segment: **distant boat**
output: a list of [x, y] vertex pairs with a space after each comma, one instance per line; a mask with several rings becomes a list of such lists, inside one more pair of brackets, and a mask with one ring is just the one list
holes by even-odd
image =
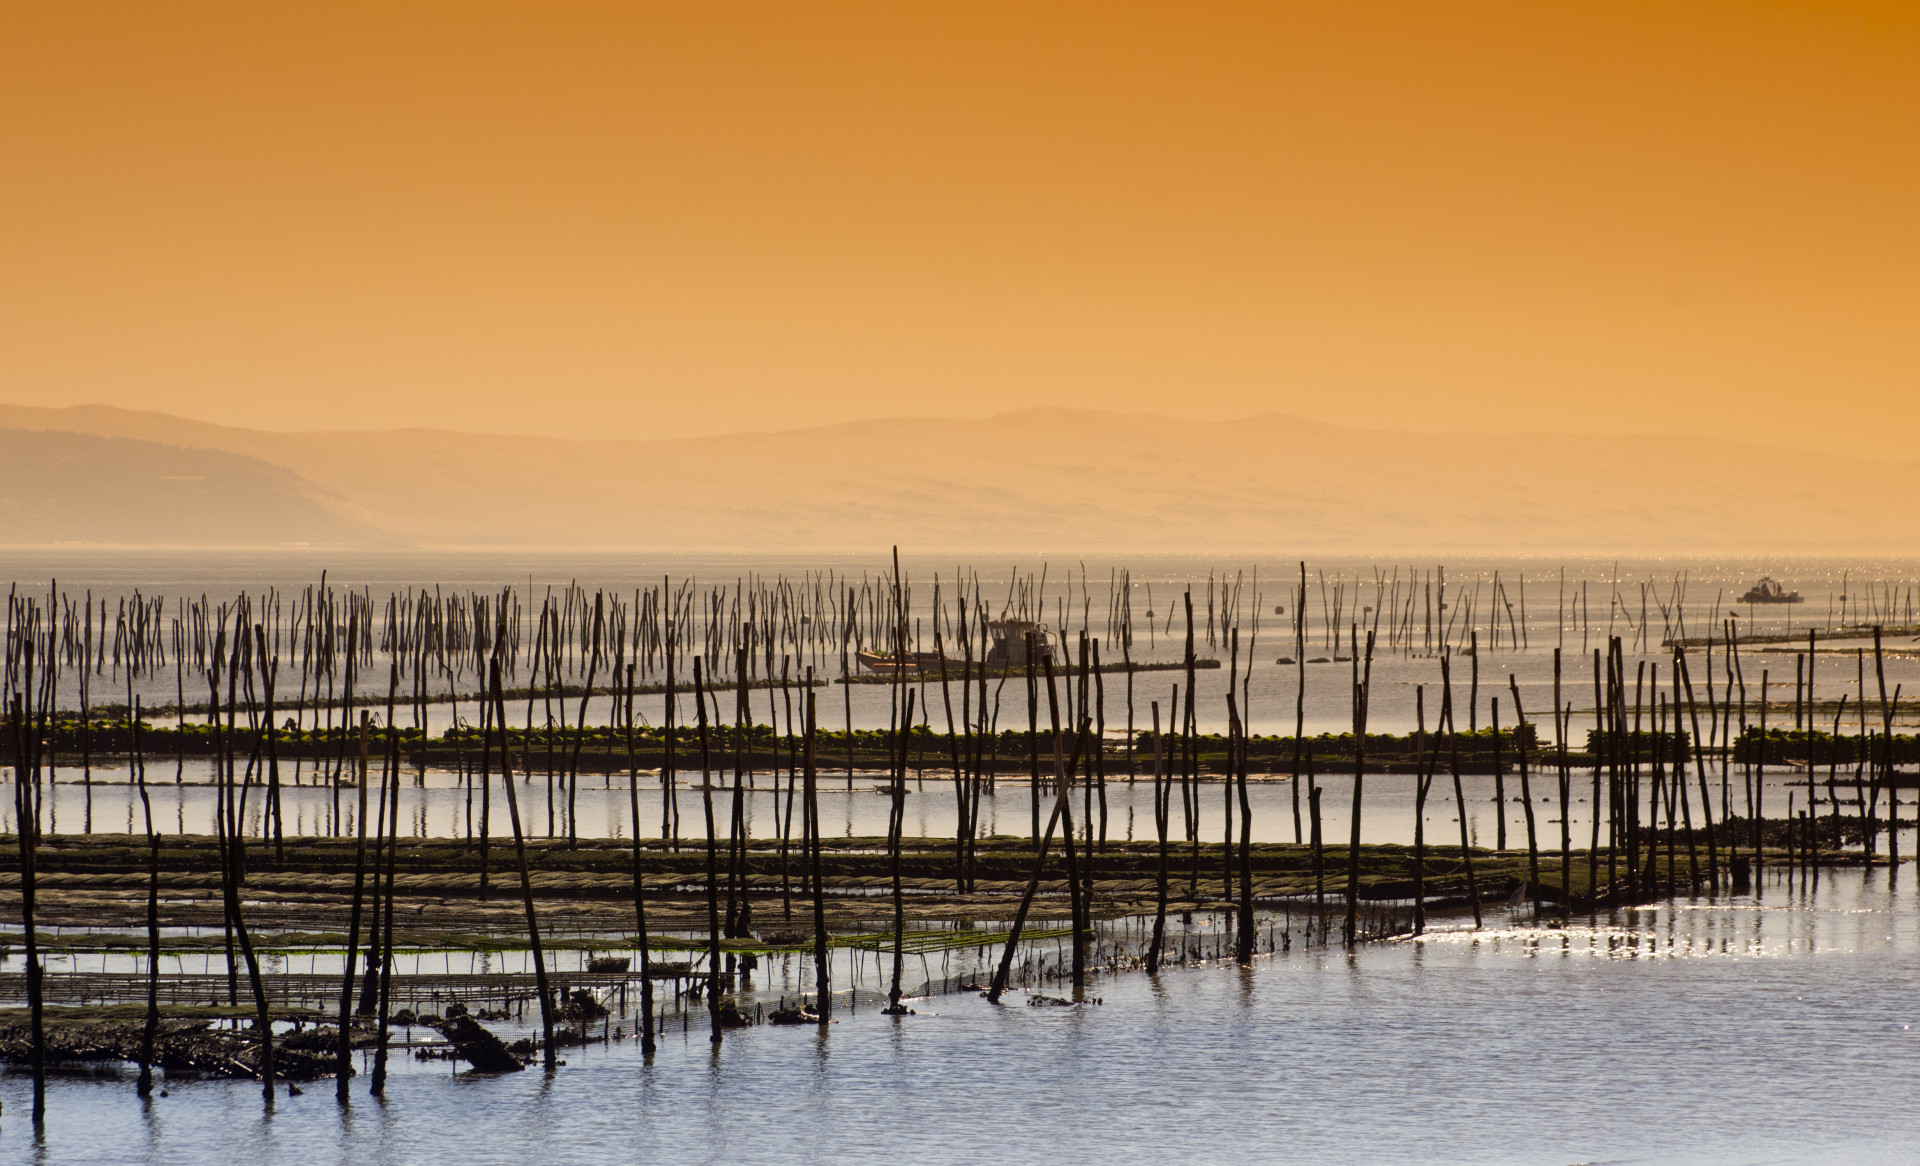
[[[1060, 662], [1051, 634], [1045, 624], [1019, 619], [990, 620], [988, 627], [992, 638], [984, 663], [987, 669], [996, 670], [1025, 668], [1028, 663], [1028, 643], [1033, 647], [1032, 663], [1037, 667]], [[894, 653], [878, 652], [863, 649], [855, 652], [859, 666], [870, 672], [885, 675], [903, 674], [916, 676], [937, 674], [943, 666], [955, 677], [966, 675], [967, 665], [963, 659], [944, 658], [937, 652]]]
[[1740, 598], [1740, 602], [1755, 604], [1787, 604], [1803, 602], [1803, 596], [1797, 591], [1788, 592], [1778, 583], [1770, 577], [1763, 577]]

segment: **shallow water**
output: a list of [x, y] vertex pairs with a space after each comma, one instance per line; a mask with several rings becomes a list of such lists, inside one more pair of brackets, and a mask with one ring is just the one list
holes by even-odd
[[7, 1161], [68, 1163], [208, 1161], [233, 1157], [269, 1163], [596, 1162], [614, 1158], [687, 1162], [1103, 1162], [1123, 1158], [1207, 1162], [1905, 1162], [1914, 1160], [1914, 1110], [1920, 1099], [1920, 923], [1911, 871], [1892, 893], [1883, 872], [1827, 873], [1815, 898], [1770, 882], [1762, 900], [1689, 901], [1615, 913], [1559, 931], [1500, 925], [1344, 950], [1294, 947], [1242, 969], [1220, 964], [1096, 981], [1097, 1008], [994, 1007], [968, 994], [919, 1001], [916, 1016], [844, 1015], [831, 1031], [765, 1028], [731, 1033], [716, 1052], [699, 1032], [670, 1032], [650, 1065], [631, 1041], [574, 1050], [552, 1080], [535, 1071], [493, 1079], [454, 1073], [446, 1063], [399, 1060], [384, 1103], [369, 1100], [359, 1079], [350, 1110], [338, 1110], [324, 1081], [265, 1115], [255, 1085], [181, 1081], [143, 1107], [127, 1078], [55, 1079], [44, 1137], [32, 1137], [24, 1076], [0, 1076], [0, 1153]]
[[[43, 798], [48, 832], [144, 833], [144, 814], [124, 769], [102, 770], [92, 790], [65, 779]], [[452, 771], [428, 770], [422, 787], [404, 783], [400, 795], [403, 829], [418, 837], [477, 837], [481, 807]], [[817, 800], [828, 837], [885, 835], [892, 798], [881, 790], [887, 775], [861, 772], [848, 790], [845, 774], [823, 773]], [[1510, 772], [1498, 786], [1490, 774], [1461, 776], [1470, 844], [1494, 847], [1504, 813], [1508, 848], [1525, 849], [1527, 833], [1519, 776]], [[212, 833], [215, 794], [204, 763], [188, 769], [189, 784], [175, 785], [170, 764], [148, 768], [156, 828], [163, 833]], [[1414, 774], [1367, 774], [1362, 789], [1362, 841], [1412, 844], [1416, 815]], [[574, 805], [579, 838], [629, 838], [633, 818], [625, 776], [583, 775]], [[343, 787], [336, 819], [331, 788], [283, 784], [282, 801], [289, 834], [352, 833], [355, 790]], [[951, 838], [957, 827], [956, 799], [949, 774], [931, 771], [907, 784], [905, 828], [908, 837]], [[1154, 838], [1153, 782], [1110, 775], [1106, 789], [1106, 838], [1145, 841]], [[1295, 786], [1285, 778], [1249, 782], [1254, 842], [1295, 842]], [[1033, 789], [1025, 779], [1001, 779], [993, 796], [982, 796], [980, 828], [984, 835], [1032, 835]], [[568, 799], [563, 785], [556, 790], [549, 819], [546, 777], [540, 773], [521, 780], [517, 790], [524, 827], [534, 837], [566, 836]], [[1459, 803], [1444, 771], [1432, 780], [1425, 812], [1426, 839], [1433, 846], [1459, 845]], [[1331, 846], [1349, 838], [1353, 777], [1336, 771], [1321, 775], [1323, 836]], [[751, 838], [776, 840], [787, 800], [784, 776], [777, 795], [765, 773], [743, 803]], [[1761, 809], [1769, 819], [1807, 808], [1805, 772], [1773, 768], [1760, 784]], [[1530, 777], [1539, 848], [1557, 852], [1561, 833], [1557, 771]], [[1218, 843], [1224, 835], [1227, 785], [1215, 779], [1194, 785], [1191, 803], [1199, 839]], [[1592, 838], [1592, 769], [1575, 769], [1570, 777], [1568, 825], [1573, 849], [1583, 849]], [[660, 839], [667, 801], [656, 777], [641, 776], [639, 798], [642, 839]], [[700, 793], [682, 781], [677, 790], [681, 839], [704, 837]], [[504, 800], [496, 777], [489, 830], [495, 839], [511, 837]], [[1911, 854], [1915, 794], [1902, 790], [1901, 852]], [[1735, 769], [1724, 792], [1736, 815], [1746, 817], [1744, 777]], [[247, 831], [258, 838], [263, 829], [262, 791], [255, 786], [248, 798]], [[1170, 797], [1170, 837], [1186, 838], [1186, 816], [1177, 787]], [[10, 774], [0, 770], [7, 805], [0, 805], [0, 834], [12, 829]], [[1302, 839], [1310, 837], [1310, 812], [1303, 780], [1299, 796]], [[1842, 814], [1854, 814], [1854, 786], [1838, 787]], [[1819, 813], [1830, 813], [1823, 772], [1814, 792]], [[1084, 830], [1085, 786], [1076, 786], [1076, 828]], [[1722, 817], [1719, 775], [1709, 777], [1716, 822]], [[1691, 813], [1699, 813], [1698, 776], [1688, 775]], [[731, 790], [714, 793], [723, 821]], [[1042, 797], [1042, 826], [1051, 802]], [[1605, 782], [1599, 801], [1605, 819]]]

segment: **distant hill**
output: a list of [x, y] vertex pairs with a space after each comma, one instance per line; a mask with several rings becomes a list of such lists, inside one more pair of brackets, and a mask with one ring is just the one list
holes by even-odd
[[72, 432], [0, 430], [0, 544], [74, 543], [159, 546], [362, 545], [382, 541], [380, 535], [341, 517], [334, 500], [284, 467], [223, 451]]
[[[1418, 434], [1344, 428], [1272, 414], [1214, 423], [1151, 415], [1039, 409], [974, 420], [896, 418], [773, 432], [655, 441], [590, 441], [469, 434], [440, 430], [263, 432], [100, 406], [56, 410], [0, 406], [0, 426], [160, 442], [235, 455], [284, 469], [275, 491], [243, 504], [261, 542], [311, 539], [324, 514], [351, 538], [401, 538], [414, 545], [799, 552], [867, 550], [896, 543], [927, 551], [1172, 551], [1791, 552], [1910, 553], [1920, 549], [1920, 467], [1680, 436]], [[119, 542], [127, 530], [98, 506], [71, 515], [72, 537]]]

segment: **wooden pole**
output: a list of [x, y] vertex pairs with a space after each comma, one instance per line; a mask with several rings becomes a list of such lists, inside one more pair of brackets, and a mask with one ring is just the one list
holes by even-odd
[[1297, 668], [1296, 717], [1291, 774], [1293, 823], [1296, 845], [1302, 842], [1302, 825], [1299, 792], [1302, 769], [1301, 764], [1304, 733], [1304, 712], [1306, 677], [1305, 648], [1305, 615], [1308, 593], [1306, 565], [1303, 560], [1300, 564], [1301, 578], [1295, 608], [1295, 659]]
[[[37, 777], [37, 746], [30, 742], [34, 736], [27, 722], [23, 698], [16, 693], [12, 702], [12, 726], [14, 739], [16, 835], [20, 857], [21, 906], [26, 979], [30, 1014], [30, 1049], [32, 1080], [32, 1120], [37, 1128], [44, 1121], [46, 1106], [46, 1050], [42, 978], [43, 974], [38, 947], [35, 912], [36, 873], [35, 861], [39, 827], [37, 802], [32, 789]], [[30, 639], [22, 646], [25, 691], [31, 695], [33, 646]]]
[[1255, 943], [1255, 910], [1251, 848], [1251, 809], [1248, 786], [1248, 748], [1246, 727], [1234, 702], [1233, 692], [1228, 692], [1229, 713], [1237, 745], [1230, 754], [1235, 760], [1234, 769], [1240, 812], [1240, 904], [1237, 935], [1236, 957], [1240, 964], [1251, 964]]
[[505, 710], [501, 674], [500, 647], [497, 643], [491, 666], [491, 686], [496, 718], [500, 725], [500, 762], [514, 839], [517, 864], [540, 1006], [544, 1068], [551, 1073], [558, 1067], [553, 1037], [553, 1001], [550, 993], [526, 853], [524, 833], [513, 778], [511, 752], [505, 728]]
[[1416, 788], [1413, 857], [1413, 934], [1418, 935], [1425, 931], [1425, 810], [1431, 779], [1430, 760], [1426, 748], [1426, 730], [1424, 700], [1424, 686], [1416, 686]]
[[385, 890], [379, 901], [381, 939], [376, 1011], [377, 1039], [370, 1094], [383, 1097], [390, 1037], [391, 987], [393, 963], [393, 925], [397, 854], [400, 834], [398, 822], [401, 767], [395, 711], [399, 653], [396, 645], [392, 663], [392, 676], [386, 714], [388, 748], [383, 767], [383, 794], [388, 800], [386, 813]]
[[[147, 786], [141, 735], [141, 713], [139, 696], [130, 696], [133, 764], [136, 783], [143, 810], [148, 846], [148, 883], [147, 906], [148, 964], [146, 1013], [142, 1036], [137, 1093], [144, 1098], [152, 1092], [152, 1065], [159, 1020], [158, 1004], [160, 940], [158, 908], [159, 836], [154, 827], [151, 801]], [[126, 677], [130, 693], [132, 685], [132, 669]]]
[[[904, 731], [897, 735], [898, 747], [894, 758], [889, 837], [891, 887], [893, 908], [892, 964], [887, 1015], [903, 1015], [901, 979], [903, 970], [905, 917], [902, 866], [905, 785], [907, 768], [908, 736]], [[911, 726], [916, 693], [913, 688], [906, 688], [901, 725]]]
[[[1693, 753], [1699, 788], [1703, 801], [1703, 825], [1705, 829], [1709, 860], [1708, 873], [1710, 891], [1717, 891], [1720, 885], [1717, 843], [1705, 760], [1700, 741], [1698, 714], [1688, 666], [1683, 648], [1678, 648], [1675, 663], [1684, 687], [1692, 732]], [[1754, 826], [1758, 837], [1758, 822]]]
[[636, 917], [637, 970], [640, 976], [641, 1036], [643, 1054], [650, 1055], [656, 1051], [653, 1018], [651, 982], [648, 976], [649, 942], [644, 896], [641, 833], [634, 717], [635, 664], [629, 663], [625, 671], [626, 690], [623, 703], [624, 731], [629, 771], [629, 792], [632, 841], [633, 892]]
[[1451, 778], [1456, 796], [1456, 803], [1459, 821], [1461, 855], [1468, 884], [1468, 892], [1476, 929], [1482, 925], [1478, 888], [1472, 861], [1469, 836], [1468, 813], [1463, 791], [1457, 726], [1452, 706], [1449, 656], [1443, 650], [1441, 657], [1443, 688], [1441, 717], [1445, 722], [1449, 740]]
[[[1359, 941], [1357, 912], [1360, 880], [1360, 853], [1364, 764], [1374, 633], [1369, 629], [1364, 651], [1365, 670], [1363, 675], [1358, 651], [1354, 663], [1353, 707], [1354, 767], [1353, 795], [1350, 813], [1350, 836], [1345, 928], [1346, 943], [1350, 947]], [[1352, 644], [1358, 644], [1358, 624], [1352, 628]]]
[[823, 1033], [830, 1022], [832, 1003], [829, 940], [825, 919], [822, 862], [822, 834], [818, 808], [815, 746], [817, 727], [816, 696], [812, 682], [812, 669], [810, 665], [805, 700], [805, 721], [804, 772], [806, 814], [808, 822], [807, 843], [814, 915], [816, 1011]]
[[[1873, 629], [1875, 663], [1882, 727], [1878, 742], [1880, 755], [1870, 763], [1870, 779], [1876, 792], [1884, 784], [1888, 795], [1888, 858], [1890, 882], [1897, 882], [1900, 863], [1899, 840], [1898, 786], [1893, 781], [1892, 740], [1893, 736], [1893, 711], [1888, 699], [1882, 640], [1883, 626], [1875, 625]], [[1809, 797], [1809, 811], [1813, 807]]]
[[[1084, 987], [1084, 930], [1082, 885], [1080, 880], [1071, 803], [1070, 799], [1061, 806], [1060, 824], [1068, 887], [1072, 937], [1071, 952], [1073, 985], [1076, 992]], [[1050, 661], [1046, 670], [1051, 729], [1056, 741], [1062, 731], [1057, 688]], [[1074, 750], [1077, 758], [1084, 743], [1084, 725], [1076, 736]], [[1072, 689], [1069, 675], [1068, 694], [1071, 702]]]
[[1531, 795], [1527, 743], [1524, 736], [1526, 721], [1516, 677], [1510, 674], [1509, 681], [1515, 716], [1515, 745], [1518, 756], [1519, 774], [1528, 840], [1529, 880], [1536, 921], [1540, 913], [1541, 899], [1539, 871], [1539, 856], [1534, 805]]
[[696, 656], [694, 662], [694, 684], [697, 712], [697, 728], [701, 759], [701, 786], [706, 834], [706, 883], [709, 932], [707, 1001], [711, 1026], [711, 1043], [718, 1044], [723, 1039], [719, 997], [721, 982], [722, 937], [718, 893], [718, 862], [716, 832], [712, 805], [711, 752], [701, 657]]
[[1146, 962], [1146, 971], [1150, 976], [1158, 973], [1162, 956], [1168, 900], [1169, 859], [1168, 844], [1168, 784], [1165, 772], [1159, 710], [1159, 703], [1151, 701], [1155, 822], [1157, 837], [1157, 888], [1156, 911]]
[[353, 1072], [351, 1060], [351, 1033], [353, 1017], [353, 995], [354, 973], [362, 913], [366, 866], [367, 801], [366, 748], [370, 713], [363, 708], [359, 725], [358, 800], [355, 872], [339, 1011], [336, 1069], [336, 1098], [343, 1105], [349, 1100], [349, 1082]]
[[[677, 853], [679, 848], [677, 797], [677, 784], [675, 770], [675, 727], [676, 703], [674, 665], [674, 653], [678, 632], [672, 619], [666, 619], [664, 623], [665, 700], [663, 718], [663, 764], [661, 775], [663, 801], [662, 810], [662, 835], [672, 852]], [[667, 592], [663, 581], [663, 603]]]

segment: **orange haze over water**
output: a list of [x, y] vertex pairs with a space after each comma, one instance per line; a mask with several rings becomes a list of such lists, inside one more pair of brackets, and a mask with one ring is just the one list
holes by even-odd
[[15, 0], [0, 14], [0, 401], [45, 407], [96, 401], [266, 429], [434, 427], [586, 437], [663, 437], [910, 415], [980, 416], [1039, 405], [1221, 418], [1276, 411], [1375, 429], [1697, 433], [1909, 460], [1920, 411], [1920, 8], [1841, 3], [1543, 4], [31, 4]]

